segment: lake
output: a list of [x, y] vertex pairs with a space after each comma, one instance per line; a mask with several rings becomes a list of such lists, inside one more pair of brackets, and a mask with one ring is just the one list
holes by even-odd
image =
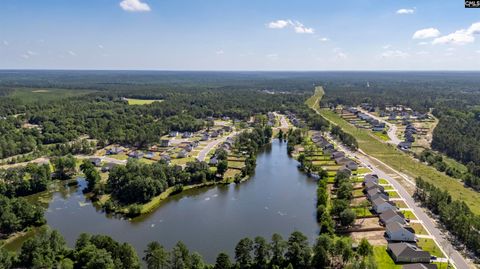
[[92, 205], [82, 194], [82, 189], [87, 185], [83, 179], [79, 179], [79, 187], [67, 187], [67, 193], [63, 191], [55, 193], [45, 215], [49, 226], [60, 231], [69, 245], [73, 246], [78, 235], [83, 232], [108, 235], [118, 241], [132, 243], [141, 257], [149, 241], [156, 240], [169, 249], [181, 239], [192, 251], [197, 251], [209, 262], [214, 262], [217, 254], [222, 251], [230, 253], [232, 258], [235, 245], [243, 237], [263, 236], [270, 240], [272, 233], [279, 233], [286, 239], [293, 230], [300, 230], [313, 242], [319, 230], [315, 217], [316, 207], [316, 183], [298, 170], [296, 161], [287, 155], [286, 143], [275, 140], [258, 154], [256, 172], [249, 180], [238, 185], [234, 184], [189, 190], [166, 199], [159, 208], [149, 215], [130, 220], [108, 217]]

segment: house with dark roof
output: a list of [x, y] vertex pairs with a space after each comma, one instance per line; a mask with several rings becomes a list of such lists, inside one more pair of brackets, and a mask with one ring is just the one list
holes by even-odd
[[345, 153], [340, 151], [335, 151], [331, 154], [331, 158], [333, 159], [337, 159], [340, 158], [345, 157]]
[[393, 209], [388, 209], [380, 214], [379, 218], [382, 225], [386, 225], [395, 222], [399, 223], [402, 225], [408, 224], [403, 214]]
[[218, 159], [214, 156], [213, 155], [211, 159], [210, 157], [209, 164], [212, 165], [217, 165], [218, 163]]
[[411, 227], [405, 226], [397, 222], [391, 222], [385, 226], [386, 228], [385, 235], [387, 239], [387, 240], [391, 241], [410, 242], [416, 242], [417, 240], [414, 231]]
[[379, 179], [377, 175], [373, 174], [368, 174], [364, 176], [364, 178], [363, 185], [364, 185], [369, 182], [373, 182], [374, 183], [379, 184]]
[[99, 158], [90, 158], [89, 160], [93, 165], [97, 167], [101, 166], [101, 161], [103, 161]]
[[414, 244], [409, 243], [405, 243], [389, 243], [387, 247], [387, 251], [391, 256], [393, 260], [397, 263], [430, 263], [430, 253], [421, 249]]
[[132, 158], [140, 159], [143, 158], [144, 154], [143, 152], [137, 151], [133, 151], [129, 153], [128, 156]]
[[438, 268], [436, 264], [422, 263], [415, 263], [411, 264], [406, 264], [402, 266], [402, 269], [436, 269]]
[[177, 158], [184, 158], [188, 156], [188, 152], [187, 151], [183, 149], [184, 150], [182, 150], [177, 154]]
[[367, 182], [364, 186], [364, 192], [366, 193], [370, 190], [374, 189], [378, 189], [380, 192], [384, 192], [384, 187], [374, 182]]
[[397, 147], [401, 150], [405, 151], [410, 149], [412, 145], [412, 143], [407, 141], [402, 141], [404, 142], [400, 142]]
[[353, 161], [350, 161], [346, 163], [345, 166], [347, 168], [352, 171], [354, 171], [358, 170], [358, 165], [357, 163]]
[[199, 140], [204, 141], [208, 141], [210, 139], [210, 135], [208, 133], [204, 133], [201, 139]]
[[393, 209], [395, 210], [397, 209], [395, 205], [391, 202], [380, 197], [377, 198], [372, 200], [372, 209], [378, 214], [380, 214], [384, 212], [389, 209]]
[[351, 160], [345, 157], [338, 157], [340, 158], [336, 158], [335, 161], [336, 164], [345, 164], [349, 162], [350, 160], [351, 162]]
[[389, 199], [389, 195], [387, 193], [383, 192], [376, 188], [375, 188], [366, 192], [366, 196], [368, 200], [373, 201], [375, 199], [380, 197], [381, 198], [385, 200], [387, 200]]
[[148, 159], [151, 159], [156, 155], [152, 152], [147, 152], [144, 157]]
[[107, 163], [102, 166], [101, 171], [101, 172], [105, 172], [103, 173], [111, 171], [111, 169], [114, 169], [112, 168], [118, 164], [113, 163], [109, 162], [111, 163]]
[[174, 137], [178, 136], [178, 133], [180, 132], [176, 131], [170, 131], [169, 135], [170, 137]]
[[170, 140], [166, 139], [162, 139], [160, 142], [160, 146], [162, 147], [166, 147], [170, 146]]
[[106, 153], [108, 155], [115, 155], [120, 153], [124, 151], [123, 150], [121, 147], [112, 147], [112, 148], [107, 150]]
[[182, 134], [182, 138], [189, 138], [193, 136], [194, 135], [190, 132], [185, 132]]

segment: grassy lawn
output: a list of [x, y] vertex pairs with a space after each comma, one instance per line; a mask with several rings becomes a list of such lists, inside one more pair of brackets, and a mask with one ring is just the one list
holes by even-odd
[[357, 217], [361, 217], [372, 216], [373, 215], [369, 209], [367, 208], [359, 207], [355, 207], [353, 208], [352, 208], [355, 212], [357, 216]]
[[171, 160], [171, 164], [174, 165], [184, 165], [189, 162], [194, 162], [195, 160], [195, 158], [191, 157], [186, 157], [188, 158], [173, 159]]
[[395, 191], [389, 191], [387, 192], [390, 198], [400, 198], [399, 194]]
[[364, 194], [362, 189], [355, 189], [357, 190], [353, 190], [353, 193], [352, 191], [353, 196], [357, 197], [358, 196], [363, 196]]
[[433, 239], [425, 238], [419, 238], [419, 240], [417, 243], [417, 245], [425, 251], [431, 252], [430, 253], [430, 254], [440, 258], [443, 258], [444, 256], [440, 249]]
[[383, 143], [377, 139], [369, 131], [357, 128], [348, 123], [333, 111], [321, 109], [319, 112], [322, 116], [341, 127], [344, 131], [353, 135], [357, 140], [361, 149], [368, 154], [379, 159], [398, 171], [407, 175], [413, 178], [420, 176], [440, 188], [449, 192], [453, 199], [464, 201], [475, 214], [480, 214], [480, 204], [476, 201], [480, 200], [480, 193], [464, 187], [461, 182], [448, 176], [443, 173], [439, 172], [434, 168], [418, 162], [408, 155], [396, 149], [394, 146]]
[[366, 174], [371, 172], [371, 170], [369, 168], [365, 167], [360, 167], [357, 171], [358, 174]]
[[161, 102], [164, 100], [155, 100], [139, 99], [135, 99], [127, 98], [128, 104], [131, 105], [146, 105], [151, 104], [155, 102]]
[[399, 208], [406, 208], [408, 207], [406, 203], [404, 201], [400, 200], [396, 201], [394, 201], [395, 205]]
[[374, 246], [373, 248], [374, 256], [375, 260], [377, 263], [378, 268], [395, 269], [400, 269], [403, 267], [400, 265], [396, 265], [393, 260], [387, 252], [385, 246]]
[[389, 182], [385, 179], [379, 179], [379, 184], [389, 184]]
[[228, 161], [228, 167], [231, 168], [241, 169], [241, 168], [245, 167], [245, 163], [243, 162], [232, 161]]
[[385, 191], [390, 190], [394, 190], [393, 186], [387, 185], [388, 186], [383, 186]]
[[408, 210], [403, 210], [401, 211], [405, 217], [406, 218], [412, 220], [417, 220], [416, 216], [414, 215], [412, 211]]
[[373, 132], [373, 134], [379, 138], [384, 141], [388, 141], [390, 140], [387, 134], [385, 134], [382, 132]]
[[108, 155], [108, 157], [120, 160], [127, 160], [128, 158], [128, 156], [124, 153], [119, 153], [121, 154]]
[[421, 223], [410, 223], [410, 225], [414, 230], [416, 234], [424, 235], [428, 235], [428, 233], [424, 227]]
[[236, 169], [229, 169], [225, 172], [224, 177], [225, 178], [234, 178], [236, 174], [241, 174], [241, 171]]

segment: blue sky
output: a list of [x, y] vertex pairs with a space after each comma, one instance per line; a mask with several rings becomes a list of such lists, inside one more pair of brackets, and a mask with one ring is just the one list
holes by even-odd
[[464, 9], [462, 0], [423, 0], [419, 1], [399, 0], [346, 0], [340, 1], [306, 0], [290, 1], [268, 0], [22, 0], [0, 0], [0, 68], [65, 69], [131, 69], [176, 70], [480, 70], [480, 9]]

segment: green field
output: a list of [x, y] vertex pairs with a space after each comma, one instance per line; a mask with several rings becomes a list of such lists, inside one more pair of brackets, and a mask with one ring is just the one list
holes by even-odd
[[89, 90], [74, 90], [68, 89], [46, 88], [17, 88], [8, 96], [20, 102], [25, 104], [36, 103], [42, 103], [59, 100], [67, 98], [85, 95], [95, 91]]
[[387, 252], [385, 246], [374, 246], [373, 250], [375, 259], [377, 263], [378, 268], [393, 269], [400, 269], [403, 267], [400, 265], [396, 265], [393, 260]]
[[128, 102], [129, 105], [146, 105], [151, 104], [155, 102], [161, 102], [164, 100], [154, 100], [142, 99], [138, 99], [126, 98]]
[[412, 220], [417, 220], [417, 219], [413, 212], [409, 210], [405, 210], [401, 211], [402, 213], [405, 217], [406, 218]]
[[431, 252], [430, 253], [430, 254], [440, 258], [443, 258], [444, 256], [440, 249], [433, 239], [425, 238], [419, 238], [419, 240], [417, 243], [417, 245], [425, 251]]
[[410, 225], [414, 230], [416, 235], [417, 234], [424, 235], [428, 235], [428, 233], [425, 229], [423, 225], [420, 223], [410, 223]]

